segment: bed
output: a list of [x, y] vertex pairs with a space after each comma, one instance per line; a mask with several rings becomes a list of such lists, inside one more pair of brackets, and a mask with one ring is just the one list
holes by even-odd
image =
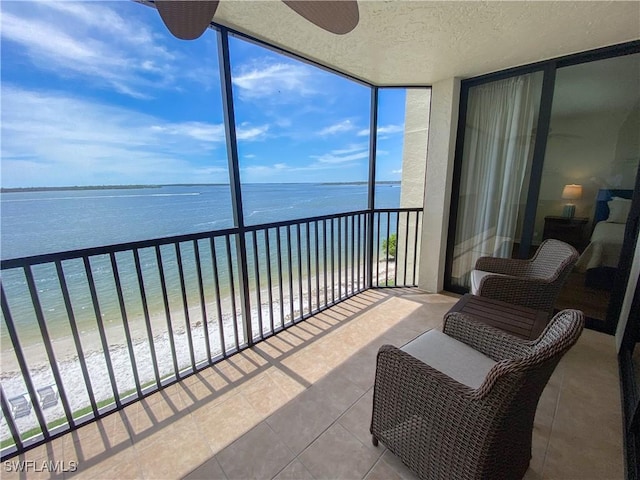
[[589, 243], [576, 264], [576, 270], [585, 273], [585, 286], [593, 288], [609, 290], [613, 282], [618, 264], [623, 241], [627, 218], [630, 207], [633, 190], [611, 189], [600, 189], [596, 198], [596, 205], [593, 222], [594, 228]]

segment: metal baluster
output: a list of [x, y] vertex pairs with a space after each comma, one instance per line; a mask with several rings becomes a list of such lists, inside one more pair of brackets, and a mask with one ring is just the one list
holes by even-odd
[[215, 237], [210, 237], [210, 244], [212, 260], [212, 265], [214, 280], [214, 290], [216, 306], [217, 320], [219, 332], [219, 338], [222, 355], [226, 358], [226, 344], [224, 336], [224, 331], [222, 315], [221, 301], [219, 283], [219, 277], [217, 255], [215, 244]]
[[390, 230], [390, 213], [391, 212], [387, 211], [387, 233], [386, 237], [387, 241], [386, 246], [386, 261], [385, 282], [385, 287], [389, 286], [389, 264]]
[[206, 310], [206, 306], [202, 273], [201, 261], [198, 239], [193, 240], [194, 246], [194, 255], [195, 259], [198, 282], [199, 293], [204, 332], [204, 336], [207, 359], [207, 364], [212, 365], [208, 323], [208, 315]]
[[410, 212], [406, 212], [405, 244], [404, 267], [403, 278], [404, 276], [403, 283], [404, 281], [403, 286], [407, 286], [407, 264], [408, 248], [409, 232], [409, 228]]
[[281, 235], [280, 227], [276, 227], [276, 231], [277, 249], [278, 253], [277, 260], [278, 271], [279, 281], [279, 300], [281, 319], [281, 326], [284, 327], [284, 307], [283, 288], [282, 265]]
[[292, 253], [291, 234], [291, 230], [290, 225], [287, 225], [287, 244], [288, 248], [287, 257], [288, 261], [289, 281], [289, 289], [290, 317], [291, 322], [294, 323], [294, 309], [293, 286], [293, 276]]
[[351, 288], [351, 294], [355, 294], [355, 288], [354, 284], [355, 278], [355, 215], [350, 215], [351, 219], [351, 283], [350, 281]]
[[381, 218], [381, 213], [373, 213], [377, 218], [377, 231], [376, 244], [375, 242], [376, 248], [376, 286], [380, 286], [379, 280], [380, 278], [379, 271], [380, 257], [379, 259], [381, 244], [380, 240]]
[[394, 274], [394, 287], [397, 286], [397, 282], [398, 266], [397, 262], [398, 258], [399, 242], [399, 224], [400, 212], [396, 212], [396, 230], [395, 228], [396, 236], [396, 254], [394, 259], [395, 263]]
[[323, 219], [323, 247], [324, 267], [323, 271], [324, 275], [324, 303], [325, 307], [328, 304], [327, 285], [328, 280], [327, 275], [327, 219]]
[[98, 417], [99, 414], [95, 397], [91, 383], [85, 357], [81, 343], [74, 312], [71, 303], [69, 292], [61, 262], [60, 260], [55, 260], [56, 268], [62, 292], [66, 310], [69, 321], [76, 350], [80, 364], [83, 377], [89, 398], [90, 403], [94, 417]]
[[334, 233], [334, 220], [333, 218], [330, 220], [331, 224], [331, 281], [331, 292], [332, 304], [335, 303], [335, 269], [334, 258], [335, 260], [334, 251], [335, 242]]
[[273, 306], [272, 281], [271, 260], [269, 230], [267, 227], [265, 230], [265, 243], [267, 263], [268, 292], [269, 310], [270, 325], [272, 335], [275, 331], [274, 325]]
[[314, 229], [315, 251], [315, 266], [316, 288], [316, 310], [320, 310], [320, 276], [319, 253], [319, 234], [318, 230], [319, 226], [317, 219], [314, 223]]
[[343, 217], [338, 217], [338, 276], [338, 299], [340, 300], [342, 297], [342, 260], [341, 256], [342, 248], [342, 237], [341, 226]]
[[131, 365], [138, 398], [142, 396], [142, 394], [134, 351], [133, 350], [133, 344], [124, 299], [123, 291], [115, 254], [112, 251], [109, 255], [113, 273], [118, 299], [127, 345]]
[[264, 339], [262, 316], [261, 290], [260, 277], [259, 258], [257, 238], [257, 232], [252, 230], [252, 236], [254, 253], [255, 275], [256, 291], [258, 315], [259, 334], [261, 339]]
[[63, 407], [68, 424], [72, 424], [72, 414], [60, 373], [53, 349], [45, 318], [32, 271], [30, 267], [25, 267], [25, 273], [28, 286], [30, 292], [40, 331], [42, 336], [45, 349]]
[[234, 339], [236, 350], [239, 350], [239, 338], [237, 321], [237, 317], [235, 295], [235, 287], [233, 271], [233, 265], [231, 252], [230, 237], [229, 235], [225, 235], [226, 250], [228, 266], [229, 278], [230, 289], [231, 295], [231, 304], [233, 323]]
[[136, 271], [140, 292], [148, 340], [150, 348], [150, 352], [152, 359], [152, 363], [154, 370], [156, 387], [160, 387], [160, 376], [155, 348], [148, 307], [144, 283], [139, 256], [138, 249], [134, 249], [133, 252]]
[[299, 314], [301, 320], [304, 315], [303, 294], [303, 283], [302, 279], [303, 275], [302, 264], [302, 257], [303, 255], [301, 237], [301, 225], [296, 223], [297, 231], [297, 246], [298, 256], [297, 254], [298, 262], [298, 277], [299, 303], [300, 309]]
[[10, 433], [15, 444], [18, 452], [22, 451], [24, 447], [19, 433], [15, 425], [11, 411], [5, 397], [4, 390], [0, 387], [0, 404], [3, 415], [7, 423]]
[[180, 245], [177, 241], [174, 245], [177, 263], [181, 291], [181, 295], [183, 306], [188, 344], [189, 349], [189, 353], [192, 369], [195, 373], [196, 369], [194, 350], [191, 327], [190, 317], [189, 313], [185, 279]]
[[111, 360], [110, 351], [103, 324], [101, 311], [99, 305], [95, 283], [90, 263], [88, 256], [83, 256], [83, 260], [88, 282], [91, 297], [98, 326], [98, 330], [104, 355], [115, 402], [118, 408], [121, 408], [121, 404], [118, 389], [115, 380], [115, 374]]
[[0, 288], [1, 306], [7, 328], [21, 372], [28, 393], [32, 403], [37, 420], [45, 440], [49, 439], [50, 435], [46, 426], [46, 421], [43, 414], [37, 399], [36, 389], [31, 378], [23, 351], [18, 338], [5, 294], [4, 288], [0, 283]]

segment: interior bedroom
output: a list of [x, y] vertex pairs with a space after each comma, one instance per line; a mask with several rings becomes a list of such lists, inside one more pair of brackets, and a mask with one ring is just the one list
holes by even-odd
[[[573, 245], [581, 255], [556, 304], [557, 308], [580, 308], [588, 316], [597, 320], [605, 320], [620, 254], [640, 158], [640, 53], [566, 67], [557, 71], [548, 138], [538, 200], [532, 247], [539, 245], [545, 238], [557, 238]], [[524, 216], [524, 201], [522, 205], [520, 217]]]

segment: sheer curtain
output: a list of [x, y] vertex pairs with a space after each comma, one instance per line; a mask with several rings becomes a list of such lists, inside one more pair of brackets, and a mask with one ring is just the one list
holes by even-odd
[[538, 111], [541, 89], [541, 74], [535, 73], [480, 85], [469, 90], [459, 201], [452, 273], [452, 283], [469, 287], [469, 273], [478, 257], [485, 255], [510, 257], [513, 249], [521, 195], [528, 163], [531, 156], [533, 131]]

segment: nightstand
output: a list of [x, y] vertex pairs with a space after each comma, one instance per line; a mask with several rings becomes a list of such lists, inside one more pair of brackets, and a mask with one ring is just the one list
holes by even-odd
[[544, 225], [543, 240], [550, 238], [561, 240], [571, 245], [580, 252], [587, 246], [585, 231], [586, 226], [589, 221], [589, 217], [576, 217], [546, 216]]

